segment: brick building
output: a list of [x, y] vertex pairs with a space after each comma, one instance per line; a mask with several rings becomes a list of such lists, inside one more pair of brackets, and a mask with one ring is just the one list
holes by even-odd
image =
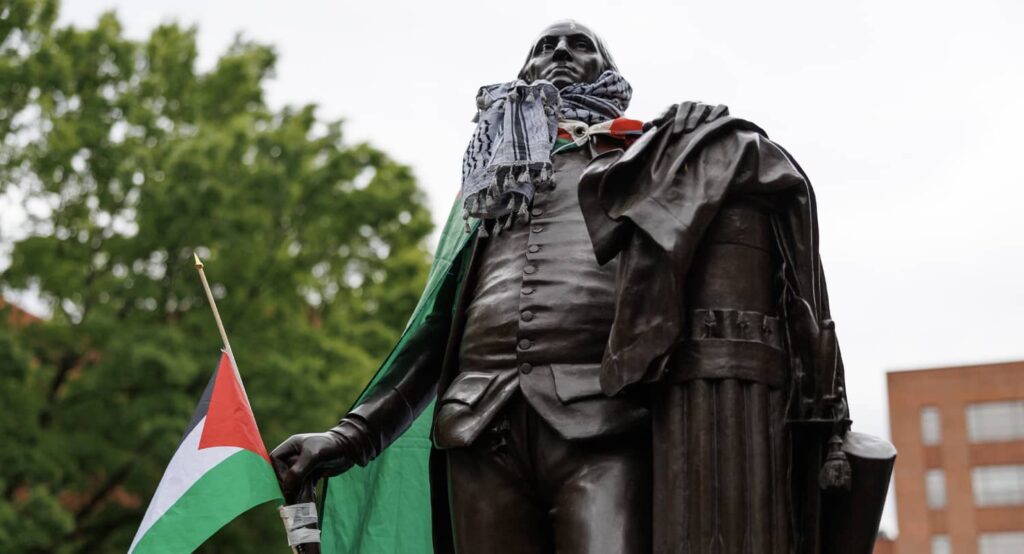
[[895, 486], [899, 534], [894, 550], [895, 554], [1024, 554], [1024, 363], [1019, 362], [894, 372], [887, 374], [892, 439], [899, 453], [895, 469]]
[[893, 554], [895, 551], [895, 541], [891, 539], [887, 536], [881, 533], [877, 537], [873, 550], [873, 554]]
[[27, 312], [15, 305], [7, 302], [0, 296], [0, 317], [5, 317], [7, 323], [13, 327], [22, 327], [31, 323], [40, 321], [38, 318]]

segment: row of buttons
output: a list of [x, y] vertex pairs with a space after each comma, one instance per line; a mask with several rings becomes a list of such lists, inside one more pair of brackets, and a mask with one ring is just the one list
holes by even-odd
[[[523, 337], [518, 343], [518, 348], [522, 351], [528, 350], [533, 346], [533, 342], [529, 339]], [[533, 368], [532, 363], [524, 362], [519, 365], [519, 371], [523, 374], [530, 374]], [[520, 315], [522, 320], [528, 322], [534, 320], [534, 312], [527, 310], [523, 310]], [[532, 275], [536, 273], [538, 269], [536, 265], [529, 263], [523, 268], [526, 275]], [[536, 234], [543, 232], [546, 227], [541, 224], [535, 224], [531, 226], [531, 233]], [[539, 207], [535, 207], [530, 210], [533, 217], [539, 217], [545, 213], [543, 209]], [[522, 295], [529, 295], [535, 292], [535, 288], [524, 285], [521, 290]], [[536, 253], [541, 250], [541, 246], [536, 244], [530, 244], [527, 249], [529, 253]], [[543, 192], [551, 191], [554, 187], [553, 181], [550, 188]], [[535, 198], [535, 202], [540, 201], [539, 194]]]

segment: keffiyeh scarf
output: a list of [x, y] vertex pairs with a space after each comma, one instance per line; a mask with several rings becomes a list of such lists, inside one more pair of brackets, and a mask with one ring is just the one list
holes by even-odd
[[509, 227], [517, 216], [525, 220], [537, 186], [551, 178], [551, 152], [556, 138], [559, 120], [578, 120], [589, 125], [621, 116], [628, 106], [632, 90], [628, 82], [616, 71], [605, 71], [595, 82], [570, 85], [558, 90], [549, 81], [539, 80], [529, 84], [523, 80], [481, 87], [477, 97], [478, 112], [474, 120], [477, 126], [464, 156], [462, 180], [463, 219], [472, 217], [496, 221], [494, 227], [498, 232]]

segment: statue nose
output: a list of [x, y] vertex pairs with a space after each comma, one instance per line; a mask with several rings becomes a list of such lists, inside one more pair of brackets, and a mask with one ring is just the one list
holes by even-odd
[[564, 59], [570, 57], [570, 52], [568, 46], [567, 40], [563, 37], [558, 41], [554, 50], [553, 55], [556, 59]]

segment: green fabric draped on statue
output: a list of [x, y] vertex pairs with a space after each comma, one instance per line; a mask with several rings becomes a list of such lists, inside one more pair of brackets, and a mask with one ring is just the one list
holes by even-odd
[[[430, 434], [434, 410], [432, 405], [427, 407], [408, 430], [376, 459], [365, 467], [355, 467], [343, 474], [329, 479], [323, 512], [322, 531], [322, 553], [327, 554], [414, 554], [431, 552], [431, 506], [428, 463], [431, 449]], [[455, 201], [441, 234], [424, 291], [401, 337], [360, 397], [364, 398], [383, 377], [389, 373], [398, 354], [436, 306], [437, 297], [453, 265], [464, 253], [480, 221], [475, 219], [468, 234], [462, 216], [462, 199], [460, 195]]]

